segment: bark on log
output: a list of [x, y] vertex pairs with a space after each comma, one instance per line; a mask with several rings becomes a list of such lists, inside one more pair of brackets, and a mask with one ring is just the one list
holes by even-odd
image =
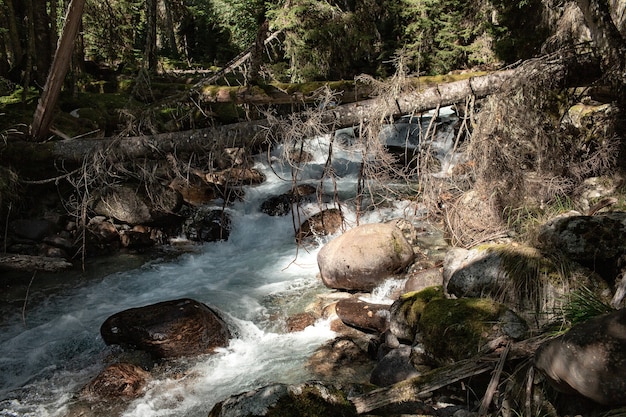
[[[417, 377], [408, 379], [387, 387], [378, 389], [362, 395], [350, 398], [351, 402], [355, 405], [358, 414], [365, 414], [391, 404], [397, 404], [418, 399], [423, 395], [464, 379], [494, 370], [499, 362], [500, 353], [496, 352], [478, 356], [446, 366], [438, 368]], [[552, 338], [552, 336], [540, 336], [507, 345], [507, 360], [526, 358], [532, 356], [539, 346], [546, 341]]]
[[0, 270], [27, 271], [35, 271], [58, 272], [71, 268], [73, 265], [64, 259], [40, 256], [23, 255], [15, 254], [0, 255]]
[[[126, 158], [159, 157], [167, 153], [177, 151], [193, 151], [201, 148], [210, 150], [212, 146], [241, 146], [254, 147], [266, 143], [266, 131], [271, 126], [268, 120], [264, 119], [219, 126], [219, 127], [136, 137], [117, 138], [73, 139], [34, 144], [25, 142], [8, 141], [4, 149], [0, 148], [0, 158], [14, 163], [44, 161], [54, 159], [79, 162], [85, 157], [99, 150], [105, 153], [114, 151], [118, 159]], [[386, 117], [423, 112], [441, 106], [449, 105], [463, 101], [469, 96], [480, 98], [496, 93], [504, 86], [520, 76], [520, 69], [495, 72], [486, 75], [438, 85], [398, 96], [392, 104], [394, 111]], [[381, 99], [372, 99], [338, 106], [328, 111], [323, 121], [332, 129], [355, 126], [374, 117], [381, 117]], [[567, 77], [562, 84], [572, 86], [586, 85], [598, 76], [596, 61], [588, 62], [575, 57], [574, 62], [564, 59], [546, 64], [544, 70], [549, 70], [562, 77]], [[534, 71], [542, 71], [540, 67]]]
[[[69, 139], [53, 142], [38, 143], [8, 142], [2, 153], [3, 158], [14, 162], [26, 157], [29, 162], [57, 158], [78, 162], [88, 155], [97, 150], [107, 151], [114, 150], [116, 155], [130, 159], [144, 157], [157, 157], [168, 152], [193, 150], [201, 148], [207, 149], [214, 145], [225, 146], [244, 146], [253, 147], [263, 144], [266, 140], [265, 134], [270, 124], [267, 119], [236, 123], [212, 128], [117, 139], [107, 138]], [[473, 95], [479, 98], [496, 92], [504, 82], [514, 74], [513, 69], [440, 85], [400, 96], [396, 101], [398, 109], [397, 114], [415, 112], [417, 113], [462, 101], [468, 96]], [[330, 111], [324, 121], [335, 128], [354, 126], [371, 118], [380, 107], [380, 99], [371, 99], [359, 102], [338, 106]]]

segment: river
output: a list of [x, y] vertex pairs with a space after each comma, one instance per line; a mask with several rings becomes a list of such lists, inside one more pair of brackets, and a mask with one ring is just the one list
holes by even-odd
[[[291, 168], [275, 163], [270, 168], [265, 157], [259, 157], [255, 167], [266, 174], [267, 182], [246, 191], [245, 198], [227, 209], [231, 217], [232, 230], [228, 241], [204, 244], [176, 256], [149, 260], [138, 267], [74, 281], [72, 285], [59, 287], [53, 293], [30, 293], [33, 300], [25, 311], [11, 311], [0, 324], [0, 416], [27, 416], [40, 417], [67, 416], [80, 402], [78, 392], [115, 357], [123, 354], [118, 347], [105, 345], [99, 334], [99, 327], [109, 315], [126, 309], [184, 297], [193, 298], [218, 310], [225, 318], [234, 336], [229, 346], [212, 355], [173, 361], [159, 367], [144, 396], [121, 406], [109, 415], [136, 416], [206, 416], [215, 403], [232, 395], [273, 382], [296, 383], [305, 381], [310, 377], [305, 365], [308, 357], [321, 345], [335, 336], [326, 321], [320, 321], [300, 332], [285, 332], [285, 319], [315, 301], [317, 295], [328, 291], [318, 278], [317, 253], [328, 238], [305, 248], [298, 248], [294, 242], [294, 228], [291, 216], [273, 217], [259, 211], [259, 206], [268, 196], [280, 194], [290, 189]], [[322, 186], [332, 195], [335, 186], [343, 197], [354, 195], [361, 155], [358, 147], [334, 148], [335, 172], [340, 176], [337, 186], [328, 181]], [[307, 149], [315, 157], [299, 180], [318, 187], [328, 151], [328, 136], [307, 141]], [[367, 213], [359, 221], [363, 223], [382, 221], [404, 216], [412, 208], [410, 202], [398, 201]], [[349, 227], [356, 224], [355, 214], [348, 198], [342, 206]], [[314, 202], [301, 206], [303, 219], [319, 210], [319, 203]], [[441, 139], [449, 145], [451, 139], [449, 131]], [[110, 262], [123, 262], [121, 257]]]

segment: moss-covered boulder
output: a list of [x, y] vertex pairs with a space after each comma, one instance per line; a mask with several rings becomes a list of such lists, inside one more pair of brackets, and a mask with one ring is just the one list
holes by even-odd
[[443, 299], [444, 295], [442, 286], [434, 286], [419, 291], [409, 292], [402, 295], [394, 302], [390, 308], [390, 331], [400, 340], [409, 343], [413, 342], [418, 331], [420, 317], [427, 304], [434, 299]]
[[479, 246], [470, 250], [456, 248], [449, 251], [443, 265], [444, 288], [448, 294], [458, 297], [487, 297], [506, 304], [524, 317], [531, 317], [539, 323], [543, 323], [551, 318], [549, 313], [560, 310], [566, 297], [570, 292], [583, 286], [599, 293], [606, 290], [606, 284], [590, 271], [561, 256], [549, 255], [534, 247], [519, 245], [490, 244]]
[[456, 361], [468, 358], [477, 354], [483, 346], [492, 340], [505, 335], [514, 339], [519, 339], [525, 336], [528, 328], [524, 320], [510, 310], [504, 305], [485, 298], [444, 299], [438, 298], [427, 303], [420, 316], [419, 325], [421, 340], [427, 353], [440, 362]]
[[290, 417], [294, 416], [305, 417], [325, 417], [329, 416], [344, 417], [358, 416], [353, 404], [348, 400], [343, 392], [333, 387], [317, 382], [309, 382], [298, 385], [273, 384], [253, 391], [233, 396], [215, 405], [209, 413], [209, 417]]

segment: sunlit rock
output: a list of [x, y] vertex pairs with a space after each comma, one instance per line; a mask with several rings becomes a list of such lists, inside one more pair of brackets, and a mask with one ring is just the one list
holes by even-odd
[[577, 393], [603, 405], [616, 406], [626, 404], [626, 308], [594, 318], [575, 326], [565, 334], [543, 344], [536, 352], [534, 356], [535, 367], [542, 371], [550, 382], [560, 391], [568, 393]]
[[322, 280], [327, 287], [340, 289], [370, 291], [380, 284], [387, 278], [404, 271], [414, 258], [414, 253], [411, 246], [398, 228], [389, 224], [367, 224], [353, 228], [326, 244], [319, 252], [317, 258]]
[[221, 171], [206, 174], [205, 179], [208, 183], [212, 183], [217, 185], [235, 187], [235, 186], [256, 185], [263, 183], [266, 178], [264, 174], [256, 169], [243, 167], [231, 167], [233, 168], [228, 168]]
[[439, 267], [434, 267], [432, 268], [417, 270], [410, 270], [407, 274], [407, 279], [404, 286], [404, 292], [408, 292], [419, 291], [426, 288], [434, 286], [441, 286], [443, 283], [443, 270]]
[[218, 197], [217, 191], [214, 185], [207, 184], [200, 178], [196, 176], [192, 176], [188, 179], [177, 177], [172, 180], [168, 186], [180, 194], [183, 200], [188, 204], [194, 206], [201, 206], [209, 203]]
[[154, 184], [150, 192], [150, 196], [146, 195], [144, 186], [135, 185], [128, 185], [112, 186], [103, 194], [95, 205], [94, 210], [97, 214], [114, 218], [124, 223], [131, 224], [142, 224], [154, 222], [162, 219], [179, 210], [182, 200], [181, 196], [176, 192], [169, 188]]
[[167, 301], [142, 307], [129, 309], [110, 316], [102, 325], [100, 331], [104, 341], [108, 344], [116, 344], [130, 346], [147, 352], [158, 358], [190, 356], [211, 353], [217, 348], [226, 346], [230, 339], [230, 332], [225, 322], [219, 317], [217, 313], [206, 305], [190, 299]]
[[448, 251], [443, 266], [444, 287], [447, 293], [459, 297], [489, 297], [505, 304], [526, 317], [532, 315], [534, 321], [544, 322], [550, 319], [550, 312], [559, 311], [567, 294], [583, 286], [598, 294], [609, 295], [607, 285], [596, 275], [565, 258], [556, 256], [548, 256], [538, 249], [522, 245], [501, 245], [491, 244], [479, 246], [470, 250], [455, 248]]
[[355, 408], [343, 392], [331, 386], [327, 386], [318, 382], [310, 382], [298, 385], [274, 384], [241, 394], [233, 396], [215, 405], [209, 413], [209, 417], [238, 417], [291, 416], [324, 417], [332, 416], [339, 417], [348, 417], [357, 416]]

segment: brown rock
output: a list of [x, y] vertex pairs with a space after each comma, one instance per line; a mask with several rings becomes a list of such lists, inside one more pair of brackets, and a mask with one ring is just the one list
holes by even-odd
[[102, 325], [100, 331], [104, 341], [108, 344], [130, 345], [147, 352], [158, 358], [188, 356], [212, 353], [216, 348], [225, 346], [229, 343], [230, 333], [226, 324], [210, 307], [191, 299], [181, 299], [179, 300], [167, 301], [142, 307], [129, 309], [110, 316]]
[[150, 373], [135, 365], [127, 363], [117, 363], [108, 366], [95, 378], [84, 387], [82, 394], [90, 400], [103, 399], [131, 399], [139, 397], [143, 392], [146, 384], [150, 378]]
[[317, 319], [315, 315], [311, 313], [304, 312], [291, 316], [287, 319], [287, 332], [296, 332], [304, 330], [307, 327], [314, 325]]
[[389, 306], [370, 303], [355, 298], [338, 301], [336, 305], [336, 312], [342, 322], [351, 327], [364, 331], [378, 333], [382, 333], [388, 328], [389, 322]]
[[344, 336], [345, 337], [339, 337], [325, 344], [316, 350], [307, 363], [307, 367], [315, 376], [315, 378], [324, 381], [330, 381], [337, 385], [344, 383], [350, 383], [369, 379], [369, 375], [375, 364], [364, 350], [352, 339]]
[[326, 209], [312, 216], [304, 222], [296, 233], [296, 239], [298, 243], [309, 237], [330, 235], [338, 231], [343, 224], [343, 217], [339, 209]]
[[179, 193], [187, 204], [194, 206], [199, 206], [207, 204], [217, 197], [217, 193], [215, 187], [206, 183], [197, 177], [193, 176], [187, 181], [181, 178], [176, 178], [170, 182], [169, 187]]

